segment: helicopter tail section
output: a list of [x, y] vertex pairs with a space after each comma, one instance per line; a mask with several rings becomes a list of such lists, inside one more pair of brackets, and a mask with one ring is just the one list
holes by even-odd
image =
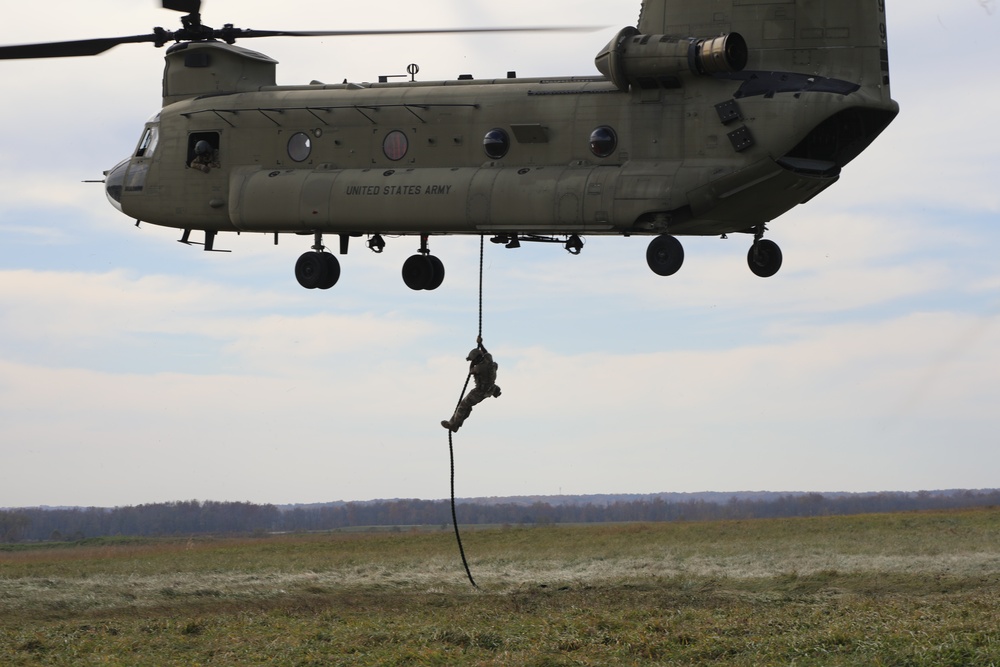
[[638, 27], [639, 32], [646, 35], [666, 35], [683, 36], [737, 33], [744, 37], [750, 49], [747, 71], [801, 73], [854, 83], [877, 95], [883, 103], [890, 104], [889, 68], [885, 6], [885, 0], [643, 0]]
[[[651, 48], [663, 50], [674, 42], [688, 46], [688, 69], [678, 66], [667, 69], [670, 59], [659, 57], [654, 63], [662, 74], [683, 73], [673, 88], [690, 91], [692, 105], [700, 101], [703, 111], [684, 117], [685, 136], [705, 136], [720, 163], [703, 165], [703, 145], [683, 155], [675, 174], [659, 176], [672, 199], [655, 207], [642, 201], [635, 226], [637, 230], [675, 234], [722, 234], [741, 231], [755, 233], [755, 249], [767, 222], [816, 196], [839, 179], [842, 169], [864, 151], [894, 119], [900, 108], [891, 98], [885, 0], [644, 0], [638, 25], [623, 31], [598, 59], [598, 67], [618, 88], [642, 95], [653, 86], [642, 79]], [[659, 170], [658, 164], [629, 164], [628, 169]], [[714, 171], [728, 159], [731, 164]]]

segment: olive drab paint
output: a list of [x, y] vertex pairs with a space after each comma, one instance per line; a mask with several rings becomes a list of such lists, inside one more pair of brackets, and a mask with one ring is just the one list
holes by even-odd
[[[581, 235], [653, 235], [646, 257], [652, 271], [666, 276], [680, 268], [684, 252], [675, 236], [753, 234], [747, 263], [758, 276], [773, 276], [782, 261], [777, 245], [763, 238], [767, 223], [834, 185], [843, 169], [887, 127], [899, 111], [891, 96], [884, 0], [646, 0], [637, 25], [624, 28], [595, 56], [599, 75], [300, 85], [276, 85], [276, 61], [260, 53], [215, 39], [180, 41], [167, 49], [161, 112], [146, 124], [134, 154], [107, 174], [107, 193], [117, 208], [136, 220], [181, 229], [186, 243], [192, 230], [204, 230], [206, 250], [220, 231], [311, 235], [316, 243], [295, 268], [301, 285], [328, 288], [340, 273], [337, 257], [323, 251], [322, 235], [338, 235], [342, 254], [352, 237], [367, 237], [370, 249], [381, 252], [387, 235], [417, 235], [428, 266], [404, 271], [404, 279], [412, 289], [431, 289], [440, 261], [430, 255], [428, 239], [441, 234], [489, 235], [512, 248], [524, 241], [566, 239], [566, 248], [579, 253]], [[198, 141], [211, 143], [219, 165], [206, 170], [190, 168]]]

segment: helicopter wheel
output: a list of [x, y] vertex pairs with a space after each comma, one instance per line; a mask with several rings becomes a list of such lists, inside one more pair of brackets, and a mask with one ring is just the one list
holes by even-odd
[[652, 271], [661, 276], [670, 276], [677, 272], [682, 266], [684, 259], [684, 250], [680, 242], [673, 236], [665, 234], [653, 239], [648, 246], [646, 255], [647, 263]]
[[445, 269], [442, 261], [437, 257], [429, 254], [427, 257], [432, 266], [433, 276], [430, 282], [425, 288], [427, 290], [435, 290], [442, 285], [445, 275]]
[[317, 287], [324, 290], [332, 288], [339, 280], [341, 273], [341, 269], [339, 261], [335, 255], [328, 253], [319, 253], [325, 264], [325, 272], [326, 270], [325, 280]]
[[305, 253], [297, 260], [295, 268], [296, 278], [301, 286], [308, 289], [329, 289], [335, 285], [339, 279], [341, 271], [338, 259], [332, 254], [314, 251]]
[[782, 265], [782, 254], [780, 248], [775, 242], [765, 239], [759, 239], [753, 244], [748, 253], [747, 259], [749, 267], [754, 274], [760, 277], [770, 277], [776, 274]]
[[415, 291], [437, 289], [443, 282], [445, 271], [442, 260], [434, 256], [418, 254], [410, 257], [405, 261], [402, 270], [402, 275], [405, 285]]

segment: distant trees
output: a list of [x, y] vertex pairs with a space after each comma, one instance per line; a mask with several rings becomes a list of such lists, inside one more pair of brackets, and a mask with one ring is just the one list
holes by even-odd
[[[22, 533], [21, 539], [36, 541], [53, 539], [57, 536], [79, 539], [89, 537], [120, 536], [136, 536], [141, 537], [198, 534], [248, 534], [259, 530], [269, 531], [280, 530], [281, 512], [273, 505], [258, 505], [246, 502], [201, 502], [193, 500], [113, 508], [23, 509], [16, 512], [28, 519]], [[0, 540], [17, 541], [3, 538], [0, 531]]]
[[0, 511], [0, 542], [13, 542], [20, 541], [24, 536], [31, 524], [31, 519], [27, 512], [19, 511]]
[[[27, 509], [0, 511], [0, 542], [78, 540], [91, 537], [124, 536], [181, 536], [202, 534], [235, 535], [277, 532], [305, 532], [369, 526], [450, 525], [451, 517], [449, 501], [401, 500], [347, 503], [280, 508], [276, 505], [194, 500], [113, 508]], [[727, 498], [719, 494], [687, 497], [670, 494], [671, 500], [653, 495], [599, 501], [559, 497], [552, 504], [540, 498], [461, 501], [457, 510], [460, 523], [526, 525], [564, 523], [695, 521], [730, 519], [799, 517], [991, 506], [1000, 506], [1000, 490], [976, 491], [961, 490], [937, 492], [857, 494], [802, 494], [744, 493]]]

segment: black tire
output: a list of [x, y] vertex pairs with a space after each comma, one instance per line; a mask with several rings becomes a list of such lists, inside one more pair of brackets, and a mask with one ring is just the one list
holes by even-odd
[[664, 234], [653, 239], [648, 246], [646, 256], [648, 266], [656, 274], [662, 276], [670, 276], [677, 272], [682, 266], [684, 259], [684, 250], [680, 242], [673, 236]]
[[417, 291], [427, 289], [434, 277], [434, 268], [428, 256], [418, 254], [410, 257], [405, 261], [402, 270], [402, 275], [405, 285], [413, 290]]
[[442, 285], [445, 275], [445, 269], [443, 263], [438, 257], [431, 255], [427, 257], [431, 265], [433, 273], [431, 280], [425, 288], [427, 290], [435, 290]]
[[782, 263], [782, 253], [779, 246], [772, 241], [765, 239], [760, 239], [750, 249], [747, 256], [748, 266], [755, 275], [766, 278], [775, 275], [781, 267]]
[[327, 264], [320, 252], [307, 252], [300, 256], [295, 265], [295, 275], [297, 280], [301, 286], [307, 289], [315, 289], [321, 286], [327, 278]]
[[341, 275], [341, 269], [339, 261], [335, 255], [328, 253], [319, 253], [325, 265], [325, 274], [324, 279], [317, 287], [324, 290], [332, 288], [338, 281]]

